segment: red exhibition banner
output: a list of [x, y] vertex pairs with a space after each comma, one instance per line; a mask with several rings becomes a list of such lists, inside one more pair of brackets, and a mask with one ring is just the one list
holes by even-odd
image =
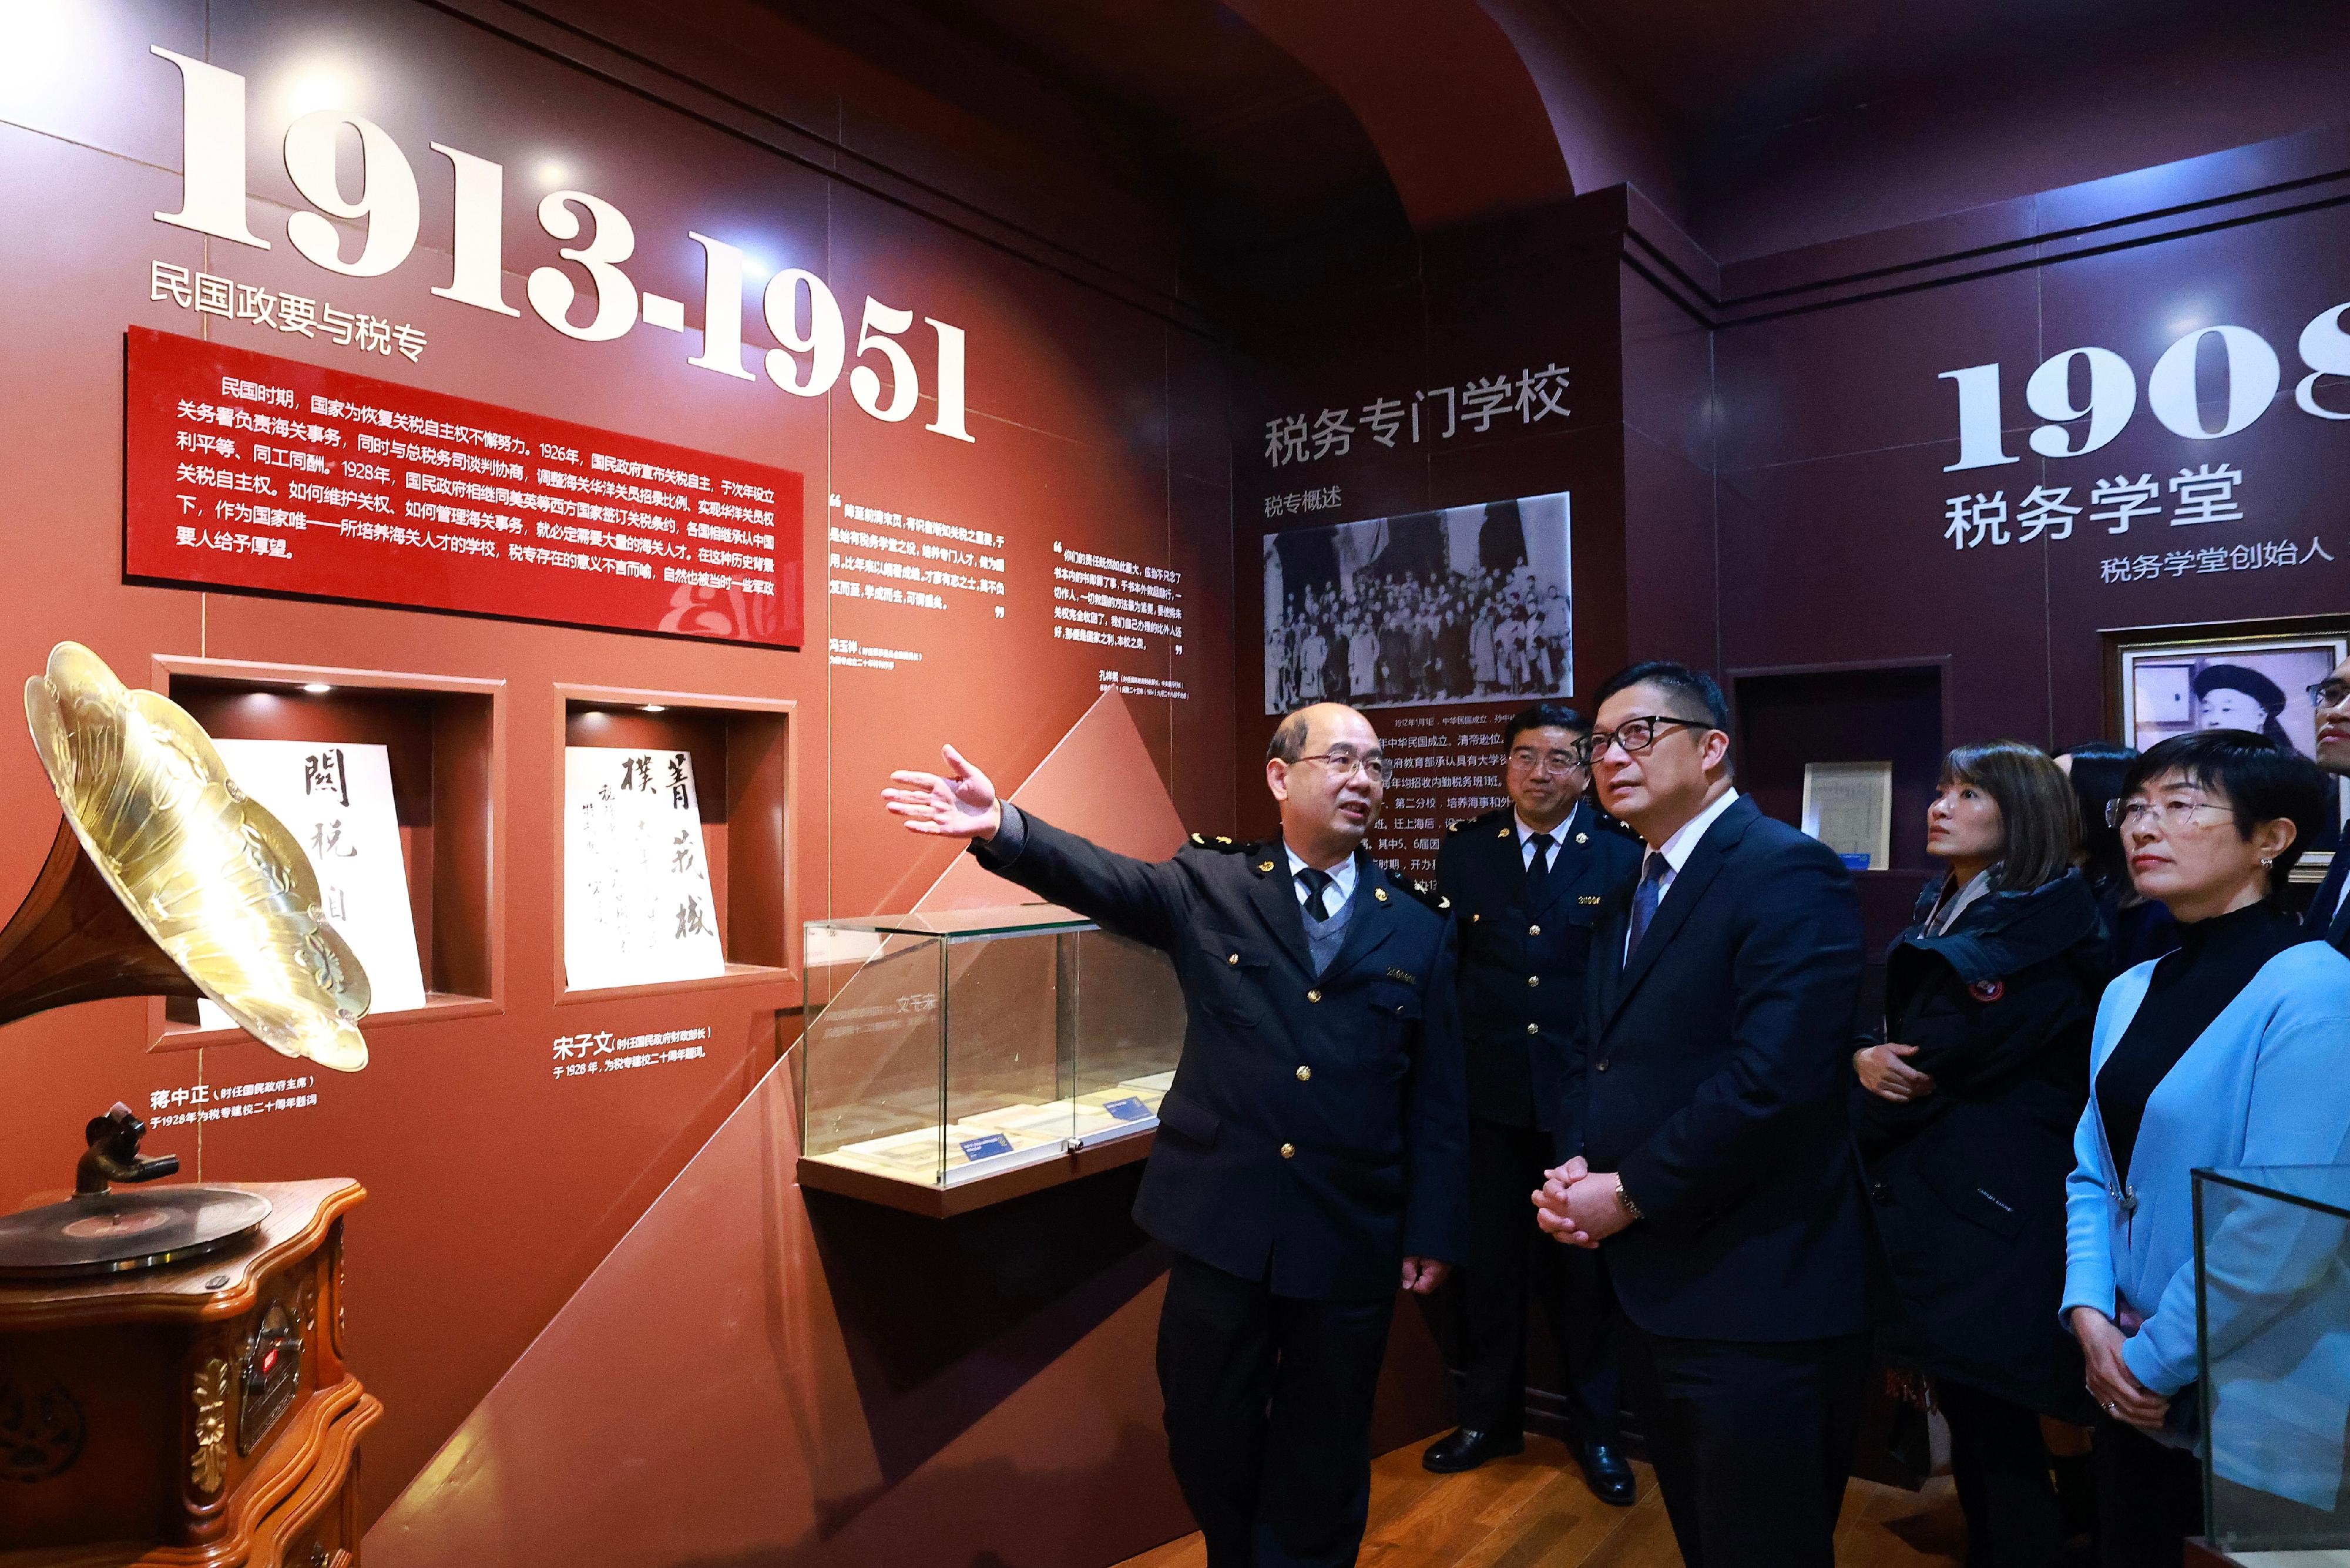
[[802, 477], [797, 473], [151, 329], [129, 329], [126, 382], [125, 577], [440, 609], [539, 621], [794, 648], [804, 639]]

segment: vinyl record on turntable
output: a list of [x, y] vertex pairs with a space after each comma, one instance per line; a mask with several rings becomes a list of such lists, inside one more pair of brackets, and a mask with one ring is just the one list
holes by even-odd
[[187, 1262], [221, 1251], [255, 1231], [270, 1214], [270, 1202], [257, 1195], [226, 1187], [182, 1187], [80, 1196], [54, 1205], [0, 1217], [0, 1280], [26, 1282], [74, 1278]]

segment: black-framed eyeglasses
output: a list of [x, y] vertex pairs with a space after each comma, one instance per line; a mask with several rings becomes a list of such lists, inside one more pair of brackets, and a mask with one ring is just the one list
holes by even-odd
[[1637, 755], [1650, 750], [1660, 737], [1660, 727], [1680, 726], [1707, 731], [1715, 727], [1710, 720], [1693, 720], [1666, 715], [1636, 715], [1611, 731], [1596, 731], [1575, 744], [1577, 754], [1586, 768], [1612, 745], [1618, 746], [1628, 755]]
[[1584, 767], [1586, 763], [1574, 748], [1581, 742], [1570, 742], [1568, 748], [1545, 751], [1537, 751], [1529, 747], [1513, 748], [1507, 755], [1508, 765], [1514, 771], [1526, 774], [1542, 772], [1566, 773]]
[[2314, 708], [2323, 709], [2342, 706], [2346, 700], [2350, 700], [2350, 683], [2338, 679], [2328, 680], [2309, 685], [2305, 690]]
[[1321, 763], [1342, 780], [1359, 771], [1373, 785], [1383, 785], [1389, 774], [1390, 765], [1381, 753], [1362, 754], [1345, 748], [1336, 748], [1327, 752], [1302, 756], [1297, 761]]

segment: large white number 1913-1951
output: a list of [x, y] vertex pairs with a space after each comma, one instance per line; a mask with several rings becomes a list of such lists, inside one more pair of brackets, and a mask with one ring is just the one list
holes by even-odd
[[[2147, 408], [2168, 430], [2190, 440], [2218, 439], [2244, 430], [2268, 410], [2283, 383], [2278, 354], [2261, 335], [2239, 325], [2200, 327], [2175, 339], [2158, 358], [2145, 383]], [[2032, 452], [2050, 458], [2079, 457], [2105, 446], [2119, 434], [2136, 410], [2139, 389], [2132, 368], [2119, 354], [2099, 347], [2081, 347], [2060, 352], [2041, 363], [2025, 383], [2025, 400], [2030, 411], [2045, 421], [2027, 436]], [[2000, 365], [1993, 363], [1939, 373], [1958, 390], [1960, 449], [1958, 461], [1943, 469], [1951, 472], [2016, 462], [2003, 449]], [[2308, 370], [2294, 387], [2294, 402], [2304, 413], [2328, 421], [2350, 421], [2350, 412], [2327, 408], [2314, 396], [2320, 378], [2350, 376], [2350, 333], [2344, 328], [2347, 303], [2321, 312], [2303, 327], [2296, 348]], [[2197, 396], [2197, 360], [2206, 338], [2215, 340], [2224, 367], [2225, 408], [2215, 425], [2207, 423]], [[2086, 402], [2076, 402], [2072, 390], [2076, 361], [2086, 374]], [[2085, 418], [2089, 423], [2078, 432], [2065, 427]]]
[[[289, 215], [286, 238], [307, 261], [337, 274], [368, 278], [390, 273], [412, 253], [421, 223], [418, 182], [407, 156], [381, 126], [341, 109], [317, 109], [296, 117], [285, 131], [284, 161], [295, 188], [317, 211]], [[639, 293], [621, 266], [635, 252], [634, 227], [614, 203], [583, 190], [548, 192], [536, 206], [539, 225], [561, 245], [556, 253], [584, 274], [586, 287], [561, 265], [541, 265], [529, 274], [525, 290], [531, 308], [550, 328], [581, 342], [618, 339], [638, 322], [682, 330], [680, 303]], [[151, 51], [179, 67], [182, 86], [184, 177], [181, 209], [155, 218], [223, 241], [265, 249], [271, 244], [248, 227], [244, 77], [158, 47]], [[796, 397], [819, 398], [833, 389], [848, 358], [847, 328], [839, 302], [822, 277], [791, 267], [769, 277], [760, 301], [766, 326], [781, 347], [764, 353], [763, 370], [776, 387]], [[505, 300], [502, 228], [503, 166], [475, 154], [432, 141], [453, 170], [451, 278], [433, 295], [508, 317], [522, 314]], [[863, 303], [849, 386], [855, 403], [872, 418], [896, 423], [912, 415], [920, 393], [918, 368], [898, 336], [912, 329], [914, 313], [867, 297]], [[702, 348], [689, 364], [742, 380], [758, 379], [745, 365], [742, 332], [745, 253], [723, 240], [692, 232], [705, 257]], [[936, 418], [925, 430], [967, 442], [964, 331], [926, 317], [936, 340]], [[338, 151], [347, 134], [357, 135], [359, 155], [359, 191], [346, 195], [337, 174]], [[347, 235], [330, 218], [360, 224], [357, 253], [346, 257]], [[575, 311], [584, 291], [590, 306]]]

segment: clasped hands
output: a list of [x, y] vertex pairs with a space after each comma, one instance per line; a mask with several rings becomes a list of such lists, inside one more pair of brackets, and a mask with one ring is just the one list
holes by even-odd
[[1545, 1173], [1545, 1184], [1532, 1194], [1539, 1227], [1560, 1242], [1594, 1249], [1601, 1241], [1627, 1228], [1633, 1219], [1617, 1198], [1622, 1183], [1615, 1172], [1592, 1173], [1585, 1158], [1579, 1156]]
[[2074, 1306], [2068, 1314], [2069, 1324], [2085, 1355], [2086, 1388], [2110, 1417], [2148, 1431], [2159, 1429], [2167, 1417], [2169, 1400], [2142, 1385], [2122, 1356], [2126, 1336], [2112, 1318], [2090, 1306]]

